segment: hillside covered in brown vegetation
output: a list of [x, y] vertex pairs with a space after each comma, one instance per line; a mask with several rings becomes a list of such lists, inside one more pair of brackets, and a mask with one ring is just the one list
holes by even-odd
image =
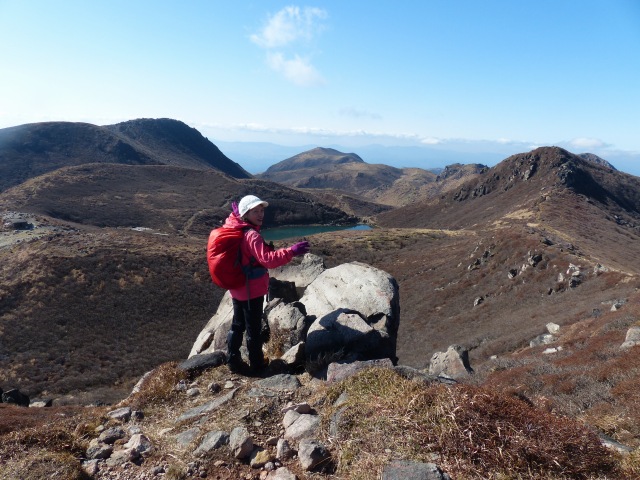
[[[328, 267], [357, 259], [390, 273], [400, 285], [401, 318], [397, 349], [400, 364], [420, 369], [427, 368], [432, 355], [457, 343], [467, 350], [475, 372], [457, 394], [462, 422], [451, 429], [472, 436], [481, 411], [505, 428], [520, 432], [511, 410], [532, 419], [538, 416], [558, 427], [558, 443], [586, 435], [579, 426], [609, 436], [635, 450], [640, 446], [640, 372], [636, 346], [620, 349], [630, 328], [637, 327], [640, 313], [640, 179], [615, 170], [608, 165], [552, 146], [509, 157], [492, 168], [467, 168], [454, 164], [427, 185], [449, 181], [447, 188], [416, 193], [411, 203], [404, 193], [391, 202], [377, 202], [350, 183], [358, 174], [342, 176], [347, 192], [326, 184], [320, 189], [294, 188], [262, 179], [234, 178], [207, 168], [114, 162], [71, 163], [47, 172], [33, 171], [0, 194], [0, 210], [6, 218], [18, 211], [36, 227], [30, 231], [3, 231], [0, 246], [2, 281], [0, 288], [0, 387], [18, 387], [35, 397], [59, 398], [58, 404], [119, 400], [142, 374], [164, 363], [164, 389], [140, 400], [140, 407], [156, 412], [178, 408], [185, 400], [171, 388], [181, 379], [171, 362], [184, 359], [198, 332], [215, 310], [223, 292], [210, 284], [203, 253], [207, 232], [229, 213], [229, 202], [251, 192], [269, 200], [270, 224], [342, 223], [366, 216], [378, 226], [370, 231], [343, 231], [310, 236], [312, 252], [323, 257]], [[632, 478], [640, 474], [636, 453], [620, 459], [586, 444], [575, 458], [593, 458], [592, 471], [575, 465], [556, 471], [532, 460], [519, 470], [498, 469], [499, 457], [472, 456], [506, 447], [504, 443], [493, 443], [499, 433], [487, 426], [476, 443], [464, 444], [462, 435], [441, 446], [441, 460], [463, 478], [490, 478], [490, 472], [500, 471], [504, 478]], [[362, 431], [356, 431], [350, 442], [333, 445], [343, 462], [352, 462]], [[96, 419], [70, 416], [82, 433], [62, 439], [67, 443], [92, 436], [87, 425]], [[385, 385], [394, 401], [416, 387], [386, 378]], [[411, 425], [392, 438], [399, 443], [410, 427], [432, 428], [410, 414], [410, 403], [402, 420]], [[349, 476], [337, 466], [336, 478], [374, 478], [374, 460], [386, 450], [375, 448], [363, 455], [372, 461], [372, 476]], [[532, 340], [546, 333], [549, 322], [560, 327], [550, 344], [532, 344]], [[228, 373], [224, 368], [210, 372], [198, 382], [226, 382]], [[246, 422], [263, 421], [281, 405], [271, 404]], [[362, 417], [354, 417], [354, 426], [376, 409], [362, 398]], [[248, 465], [235, 465], [227, 478], [251, 474]], [[411, 398], [440, 398], [433, 408], [444, 408], [438, 389]], [[26, 450], [35, 440], [24, 431], [15, 437]], [[451, 458], [478, 458], [477, 463], [454, 466]], [[142, 143], [147, 133], [119, 132]], [[377, 406], [391, 401], [368, 391]], [[357, 169], [364, 163], [350, 159], [342, 164]], [[405, 446], [415, 456], [420, 440]], [[367, 471], [367, 462], [352, 464], [357, 471]], [[348, 171], [336, 166], [322, 175]], [[389, 426], [372, 425], [367, 435]], [[164, 158], [157, 143], [154, 158]], [[537, 443], [528, 452], [539, 452]]]

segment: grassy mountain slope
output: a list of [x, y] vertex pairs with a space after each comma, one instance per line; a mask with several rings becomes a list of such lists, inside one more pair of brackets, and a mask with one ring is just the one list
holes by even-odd
[[214, 168], [236, 178], [251, 178], [250, 174], [239, 165], [228, 158], [212, 143], [194, 128], [189, 127], [180, 121], [166, 118], [162, 119], [138, 119], [104, 127], [137, 149], [146, 153], [164, 164], [191, 168], [202, 169]]
[[221, 171], [237, 178], [249, 178], [250, 174], [226, 157], [210, 142], [195, 130], [176, 120], [162, 119], [154, 120], [144, 119], [103, 127], [82, 123], [60, 122], [49, 122], [23, 125], [0, 130], [0, 192], [40, 175], [60, 168], [93, 163], [110, 163], [130, 165], [159, 165], [164, 164], [192, 168]]
[[197, 234], [206, 235], [213, 227], [221, 224], [230, 211], [230, 202], [250, 193], [269, 198], [272, 208], [268, 209], [266, 219], [269, 225], [349, 222], [354, 220], [343, 212], [318, 202], [313, 197], [274, 183], [249, 179], [236, 179], [211, 169], [204, 171], [172, 166], [135, 166], [112, 164], [87, 164], [81, 166], [62, 168], [32, 179], [0, 194], [0, 208], [34, 213], [86, 225], [117, 227], [148, 227], [167, 233]]
[[572, 244], [617, 269], [624, 269], [631, 265], [636, 273], [640, 267], [636, 237], [640, 232], [640, 179], [588, 161], [557, 147], [544, 147], [525, 154], [514, 155], [434, 202], [428, 203], [417, 203], [378, 217], [380, 224], [388, 227], [403, 226], [434, 228], [470, 228], [475, 226], [492, 225], [497, 228], [504, 222], [520, 219], [532, 229], [541, 231], [556, 243]]

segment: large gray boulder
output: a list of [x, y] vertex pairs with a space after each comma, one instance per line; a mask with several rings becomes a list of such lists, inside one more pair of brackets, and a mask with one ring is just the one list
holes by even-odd
[[200, 354], [207, 353], [212, 353], [217, 350], [226, 351], [226, 338], [232, 322], [233, 316], [233, 308], [232, 299], [228, 291], [224, 295], [215, 314], [210, 319], [198, 336], [190, 352], [189, 357]]
[[371, 317], [383, 315], [397, 319], [399, 315], [399, 291], [398, 284], [392, 276], [381, 270], [366, 264], [358, 262], [351, 262], [326, 270], [315, 279], [307, 288], [300, 302], [305, 305], [308, 315], [319, 317], [339, 308], [345, 308], [358, 311], [367, 317]]
[[[309, 285], [300, 301], [305, 305], [307, 315], [318, 320], [338, 310], [359, 312], [367, 324], [378, 332], [381, 337], [388, 338], [393, 350], [389, 352], [389, 357], [396, 362], [395, 349], [400, 316], [399, 288], [395, 279], [387, 273], [381, 270], [359, 262], [351, 262], [324, 271]], [[307, 352], [309, 347], [307, 342]]]
[[311, 254], [304, 254], [302, 261], [299, 265], [291, 263], [277, 268], [270, 271], [270, 276], [278, 280], [292, 282], [299, 288], [305, 288], [311, 283], [326, 269], [322, 257]]
[[305, 348], [306, 357], [308, 361], [316, 362], [327, 357], [331, 358], [342, 353], [352, 359], [361, 360], [388, 358], [395, 360], [395, 339], [391, 340], [389, 336], [384, 329], [377, 330], [360, 312], [345, 309], [337, 309], [317, 319], [310, 327], [307, 333]]

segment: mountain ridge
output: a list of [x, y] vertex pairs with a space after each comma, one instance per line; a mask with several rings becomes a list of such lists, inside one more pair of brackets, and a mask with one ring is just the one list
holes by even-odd
[[[34, 177], [63, 167], [80, 165], [88, 163], [115, 163], [135, 165], [157, 165], [170, 164], [189, 168], [214, 169], [238, 178], [251, 178], [250, 174], [228, 158], [195, 130], [176, 120], [165, 119], [155, 120], [143, 119], [102, 127], [86, 123], [60, 122], [45, 122], [0, 129], [0, 192]], [[169, 149], [165, 136], [174, 140], [173, 146]], [[146, 131], [146, 135], [141, 135], [140, 131]]]

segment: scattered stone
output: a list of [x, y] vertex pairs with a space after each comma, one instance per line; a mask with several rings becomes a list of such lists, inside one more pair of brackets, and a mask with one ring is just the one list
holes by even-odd
[[451, 378], [455, 379], [467, 376], [474, 373], [469, 361], [468, 351], [459, 345], [451, 345], [446, 352], [438, 352], [434, 353], [431, 359], [428, 371], [429, 375], [438, 376], [444, 375]]
[[153, 372], [153, 370], [146, 372], [138, 381], [134, 386], [131, 392], [131, 395], [133, 395], [140, 392], [147, 379], [150, 377]]
[[198, 354], [191, 356], [186, 360], [182, 362], [178, 365], [178, 368], [191, 374], [196, 374], [211, 368], [216, 368], [226, 364], [226, 356], [225, 352], [221, 350], [217, 350], [210, 353], [202, 354]]
[[122, 428], [118, 427], [112, 427], [114, 428], [109, 428], [105, 430], [99, 435], [98, 440], [99, 441], [106, 444], [114, 444], [118, 440], [123, 438], [126, 436], [126, 432]]
[[222, 388], [220, 384], [216, 382], [213, 382], [209, 384], [207, 388], [210, 393], [215, 394], [219, 393], [222, 389]]
[[252, 388], [248, 391], [247, 396], [251, 398], [268, 397], [274, 398], [278, 396], [279, 396], [278, 392], [271, 390], [263, 388]]
[[595, 265], [593, 271], [594, 274], [597, 275], [601, 273], [608, 272], [609, 270], [609, 268], [598, 263], [598, 264]]
[[451, 480], [450, 476], [442, 472], [438, 466], [432, 463], [424, 463], [401, 460], [395, 460], [384, 467], [382, 475], [382, 480]]
[[245, 427], [240, 426], [233, 429], [229, 437], [229, 446], [234, 457], [238, 459], [244, 459], [249, 457], [253, 450], [254, 445], [251, 437]]
[[553, 347], [545, 349], [542, 353], [545, 354], [551, 354], [556, 353], [563, 350], [562, 346], [557, 346], [559, 347]]
[[223, 405], [229, 401], [233, 398], [238, 388], [236, 388], [221, 396], [216, 398], [213, 400], [204, 404], [191, 409], [186, 412], [180, 416], [176, 420], [176, 424], [184, 421], [189, 420], [216, 409]]
[[306, 402], [299, 403], [297, 404], [292, 404], [291, 401], [288, 405], [282, 408], [282, 413], [285, 413], [291, 410], [301, 414], [306, 414], [311, 412], [311, 406]]
[[94, 439], [89, 445], [87, 449], [86, 454], [87, 459], [106, 459], [110, 457], [113, 451], [113, 447], [110, 445], [103, 444]]
[[620, 310], [626, 303], [626, 300], [624, 299], [613, 300], [612, 305], [610, 311], [613, 312]]
[[554, 335], [558, 333], [560, 330], [560, 326], [557, 324], [550, 322], [546, 324], [546, 328], [549, 333], [550, 334]]
[[201, 394], [199, 388], [195, 387], [196, 388], [190, 388], [186, 391], [186, 395], [190, 397], [195, 397]]
[[285, 467], [281, 467], [276, 470], [268, 473], [265, 480], [297, 480], [297, 476]]
[[124, 447], [128, 449], [132, 449], [140, 456], [144, 456], [150, 454], [153, 450], [153, 446], [149, 438], [142, 434], [138, 433], [139, 434], [134, 434], [124, 446]]
[[178, 392], [186, 392], [188, 388], [187, 383], [185, 380], [181, 380], [174, 386], [174, 390]]
[[122, 407], [107, 413], [107, 416], [115, 420], [126, 422], [130, 421], [132, 411], [130, 407]]
[[309, 472], [328, 459], [330, 456], [329, 452], [323, 444], [316, 440], [310, 439], [304, 439], [300, 441], [298, 452], [298, 456], [301, 466]]
[[223, 431], [213, 431], [206, 434], [202, 440], [200, 444], [194, 452], [195, 457], [199, 457], [204, 456], [213, 450], [217, 449], [229, 443], [229, 434]]
[[131, 461], [135, 460], [140, 457], [135, 450], [131, 448], [125, 448], [127, 449], [118, 450], [112, 453], [112, 455], [106, 460], [107, 466], [119, 466]]
[[189, 357], [199, 354], [211, 353], [217, 351], [226, 351], [226, 338], [232, 322], [233, 314], [233, 306], [232, 299], [228, 291], [226, 291], [221, 301], [215, 314], [208, 322], [198, 336], [190, 352]]
[[279, 392], [294, 391], [301, 387], [301, 383], [295, 375], [285, 374], [278, 374], [254, 382], [254, 386], [258, 388], [264, 388]]
[[618, 442], [612, 438], [602, 433], [598, 433], [602, 445], [621, 454], [625, 455], [630, 453], [634, 450], [632, 448]]
[[286, 461], [294, 457], [296, 453], [291, 447], [290, 441], [283, 438], [280, 438], [276, 447], [276, 458], [282, 462]]
[[625, 349], [630, 348], [637, 345], [640, 345], [640, 326], [633, 326], [628, 329], [626, 336], [625, 341], [621, 346], [620, 349]]
[[282, 300], [287, 303], [291, 303], [299, 300], [299, 295], [294, 282], [286, 281], [277, 279], [271, 276], [269, 280], [269, 286], [268, 299], [269, 301], [276, 300]]
[[533, 267], [537, 266], [538, 263], [542, 261], [543, 258], [541, 254], [530, 254], [528, 260], [527, 260], [529, 264]]
[[340, 438], [340, 430], [341, 424], [343, 417], [344, 412], [346, 411], [346, 407], [340, 407], [331, 415], [329, 427], [329, 433], [331, 438], [339, 440]]
[[186, 446], [193, 442], [197, 437], [200, 433], [200, 429], [196, 427], [189, 429], [178, 434], [175, 437], [176, 442], [182, 446]]
[[30, 400], [28, 396], [24, 394], [17, 389], [12, 389], [5, 392], [1, 393], [1, 398], [3, 403], [13, 404], [24, 407], [29, 407]]
[[306, 354], [305, 346], [305, 342], [299, 342], [287, 350], [280, 358], [285, 364], [290, 366], [295, 365], [303, 364], [305, 360]]
[[473, 305], [474, 307], [478, 306], [484, 302], [484, 297], [480, 296], [474, 299]]
[[556, 341], [556, 337], [555, 337], [549, 333], [544, 333], [541, 335], [539, 335], [535, 338], [529, 342], [529, 347], [533, 348], [542, 345], [547, 345]]
[[30, 402], [29, 407], [38, 408], [45, 408], [52, 407], [53, 403], [53, 399], [47, 399], [45, 400], [39, 400]]
[[341, 381], [365, 369], [374, 367], [393, 368], [393, 362], [387, 358], [377, 359], [365, 361], [341, 362], [334, 362], [329, 365], [327, 371], [327, 377], [326, 379], [327, 383], [332, 383]]
[[85, 473], [91, 477], [95, 476], [98, 473], [99, 469], [99, 460], [97, 459], [93, 459], [91, 460], [83, 461], [81, 465]]
[[283, 425], [285, 428], [284, 439], [292, 441], [299, 441], [305, 438], [310, 438], [315, 436], [320, 424], [320, 417], [316, 415], [306, 414], [300, 414], [294, 411], [288, 411], [285, 415], [283, 421]]
[[263, 468], [268, 462], [272, 462], [273, 458], [271, 454], [266, 450], [261, 449], [257, 449], [253, 451], [250, 457], [250, 466], [253, 468]]
[[151, 473], [154, 475], [160, 475], [165, 473], [165, 468], [162, 466], [156, 466], [151, 469]]

